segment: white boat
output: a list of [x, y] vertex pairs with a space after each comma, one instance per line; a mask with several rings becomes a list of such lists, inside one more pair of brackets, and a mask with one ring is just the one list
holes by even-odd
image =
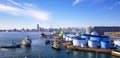
[[22, 45], [27, 46], [31, 46], [32, 41], [31, 40], [28, 35], [26, 38], [25, 36], [22, 40]]
[[115, 56], [116, 56], [120, 57], [120, 51], [116, 51], [112, 50], [111, 54]]

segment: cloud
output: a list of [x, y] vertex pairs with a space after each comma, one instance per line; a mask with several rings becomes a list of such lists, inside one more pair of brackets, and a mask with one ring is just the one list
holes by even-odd
[[79, 3], [81, 1], [79, 0], [74, 0], [73, 5], [75, 5]]
[[109, 7], [106, 6], [96, 11], [96, 13], [99, 13]]
[[9, 2], [15, 5], [20, 6], [20, 4], [15, 2], [12, 0], [8, 0]]
[[18, 7], [14, 7], [9, 5], [0, 4], [0, 12], [2, 12], [7, 13], [13, 15], [22, 16], [29, 17], [27, 16], [31, 17], [41, 20], [43, 20], [44, 21], [49, 19], [51, 15], [50, 14], [49, 12], [43, 11], [37, 9], [31, 8], [34, 6], [31, 4], [25, 3], [24, 6], [20, 4], [15, 2], [12, 0], [8, 0], [9, 2], [15, 6], [16, 6]]
[[81, 2], [89, 2], [98, 3], [106, 1], [107, 0], [74, 0], [73, 5], [72, 3], [73, 6], [76, 5]]
[[10, 6], [5, 6], [7, 5], [0, 4], [0, 11], [3, 12], [14, 15], [21, 15], [25, 14], [25, 11], [21, 9]]
[[120, 1], [116, 2], [111, 5], [108, 5], [96, 11], [96, 13], [98, 13], [104, 10], [111, 10], [117, 6], [120, 5]]
[[33, 7], [34, 9], [35, 6], [33, 4], [25, 3], [24, 2], [24, 6], [27, 7]]
[[30, 15], [38, 19], [45, 20], [45, 21], [49, 19], [50, 18], [50, 14], [48, 12], [38, 11], [32, 10], [28, 10], [29, 14]]
[[94, 4], [95, 3], [101, 3], [107, 1], [105, 0], [92, 0]]
[[119, 1], [115, 3], [110, 7], [108, 8], [111, 10], [115, 7], [119, 5], [120, 5], [120, 1]]

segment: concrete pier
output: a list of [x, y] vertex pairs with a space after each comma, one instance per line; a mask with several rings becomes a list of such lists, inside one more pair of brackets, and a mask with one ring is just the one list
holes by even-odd
[[77, 50], [85, 51], [98, 52], [103, 53], [107, 53], [111, 54], [112, 49], [111, 51], [111, 49], [107, 49], [95, 48], [90, 48], [77, 46], [73, 46], [73, 45], [67, 42], [63, 43], [62, 42], [63, 46], [64, 46], [68, 49]]

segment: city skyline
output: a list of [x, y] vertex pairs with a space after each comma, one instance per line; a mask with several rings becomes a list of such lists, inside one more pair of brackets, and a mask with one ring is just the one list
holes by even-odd
[[93, 1], [89, 0], [4, 0], [0, 1], [0, 29], [11, 29], [15, 28], [19, 29], [26, 28], [32, 29], [37, 27], [36, 26], [38, 23], [40, 27], [50, 28], [52, 26], [54, 28], [58, 27], [56, 28], [64, 27], [62, 28], [69, 27], [80, 27], [97, 26], [120, 26], [119, 22], [120, 20], [120, 0], [91, 0]]

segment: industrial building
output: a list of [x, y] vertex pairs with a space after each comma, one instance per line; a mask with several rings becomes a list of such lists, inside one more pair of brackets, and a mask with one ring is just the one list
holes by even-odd
[[120, 26], [91, 26], [86, 29], [86, 33], [89, 34], [94, 31], [98, 32], [99, 35], [104, 35], [106, 31], [108, 33], [116, 32], [120, 32]]
[[101, 36], [97, 34], [99, 33], [95, 32], [90, 33], [92, 34], [83, 34], [79, 36], [74, 35], [70, 34], [66, 35], [65, 40], [66, 41], [71, 41], [73, 44], [73, 46], [88, 47], [91, 48], [97, 48], [110, 49], [111, 47], [111, 41], [109, 37], [110, 36]]

